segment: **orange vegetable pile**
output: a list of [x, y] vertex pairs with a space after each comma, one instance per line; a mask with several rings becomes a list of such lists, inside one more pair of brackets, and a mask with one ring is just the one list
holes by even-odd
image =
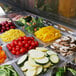
[[4, 61], [5, 61], [7, 57], [4, 51], [3, 52], [1, 45], [0, 48], [0, 64], [4, 63]]

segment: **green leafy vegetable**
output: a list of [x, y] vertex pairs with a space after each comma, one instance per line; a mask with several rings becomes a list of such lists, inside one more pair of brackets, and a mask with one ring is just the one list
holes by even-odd
[[76, 70], [69, 68], [67, 69], [75, 76], [76, 76]]
[[16, 21], [16, 23], [17, 25], [24, 26], [24, 24], [22, 22], [18, 21]]
[[39, 17], [33, 18], [35, 17], [27, 16], [23, 18], [21, 18], [17, 21], [16, 22], [17, 24], [21, 26], [25, 26], [25, 30], [30, 33], [34, 33], [35, 31], [40, 30], [38, 29], [44, 26], [43, 21], [43, 19]]
[[16, 71], [15, 71], [11, 65], [2, 65], [4, 66], [0, 66], [0, 76], [19, 76]]
[[58, 73], [57, 71], [56, 76], [64, 76], [65, 70], [65, 68], [58, 68]]

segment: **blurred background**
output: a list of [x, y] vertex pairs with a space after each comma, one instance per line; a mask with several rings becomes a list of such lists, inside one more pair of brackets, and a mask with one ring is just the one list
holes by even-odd
[[20, 11], [23, 10], [21, 11], [25, 10], [41, 16], [55, 21], [60, 22], [64, 24], [65, 23], [67, 25], [76, 27], [76, 0], [0, 0], [0, 4], [4, 9], [7, 13], [9, 13], [14, 11], [17, 12], [15, 11]]

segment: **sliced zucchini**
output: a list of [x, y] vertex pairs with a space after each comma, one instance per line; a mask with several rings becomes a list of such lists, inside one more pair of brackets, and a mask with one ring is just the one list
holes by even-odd
[[48, 51], [47, 52], [48, 55], [53, 55], [53, 54], [57, 55], [58, 54], [53, 51], [50, 50]]
[[28, 61], [24, 63], [24, 67], [29, 70], [33, 70], [37, 68], [36, 67], [32, 67], [31, 64], [30, 66]]
[[44, 67], [40, 66], [36, 69], [36, 75], [38, 75], [42, 73], [43, 72], [43, 68]]
[[33, 67], [39, 67], [40, 65], [35, 63], [34, 59], [30, 58], [29, 59], [29, 64]]
[[24, 55], [18, 60], [17, 64], [20, 65], [24, 63], [27, 59], [28, 58], [27, 54], [25, 55]]
[[48, 71], [47, 70], [49, 69], [45, 68], [43, 70], [44, 73]]
[[48, 51], [48, 49], [44, 47], [37, 47], [36, 50], [44, 52]]
[[46, 52], [45, 51], [44, 54], [47, 58], [48, 56]]
[[36, 69], [32, 70], [29, 70], [26, 72], [25, 73], [26, 76], [36, 76]]
[[27, 68], [24, 66], [22, 66], [21, 69], [24, 73], [25, 72], [27, 71]]
[[34, 49], [30, 49], [32, 50], [29, 50], [28, 54], [30, 55], [32, 52], [37, 51]]
[[50, 61], [55, 64], [59, 62], [59, 57], [58, 56], [54, 54], [55, 55], [51, 55], [50, 57]]
[[48, 63], [49, 61], [50, 60], [46, 57], [45, 57], [41, 59], [35, 59], [35, 62], [38, 64], [43, 65]]
[[44, 57], [44, 53], [40, 51], [32, 51], [30, 55], [29, 55], [31, 58], [40, 59]]
[[48, 64], [43, 65], [44, 68], [48, 68], [53, 65], [51, 62], [46, 63]]

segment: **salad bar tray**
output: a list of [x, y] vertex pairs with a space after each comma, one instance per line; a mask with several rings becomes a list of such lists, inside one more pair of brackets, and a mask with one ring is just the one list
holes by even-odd
[[[76, 31], [65, 26], [49, 20], [39, 16], [26, 12], [25, 14], [19, 13], [14, 13], [3, 16], [0, 17], [0, 56], [1, 54], [0, 61], [0, 76], [63, 76], [62, 74], [66, 71], [71, 71], [67, 73], [69, 74], [70, 73], [74, 76], [76, 76], [76, 68], [72, 68], [76, 65], [76, 35], [75, 33]], [[66, 72], [65, 74], [65, 76], [67, 76]], [[3, 72], [6, 71], [5, 73]], [[55, 72], [54, 70], [55, 68]], [[72, 67], [69, 67], [70, 66]]]

